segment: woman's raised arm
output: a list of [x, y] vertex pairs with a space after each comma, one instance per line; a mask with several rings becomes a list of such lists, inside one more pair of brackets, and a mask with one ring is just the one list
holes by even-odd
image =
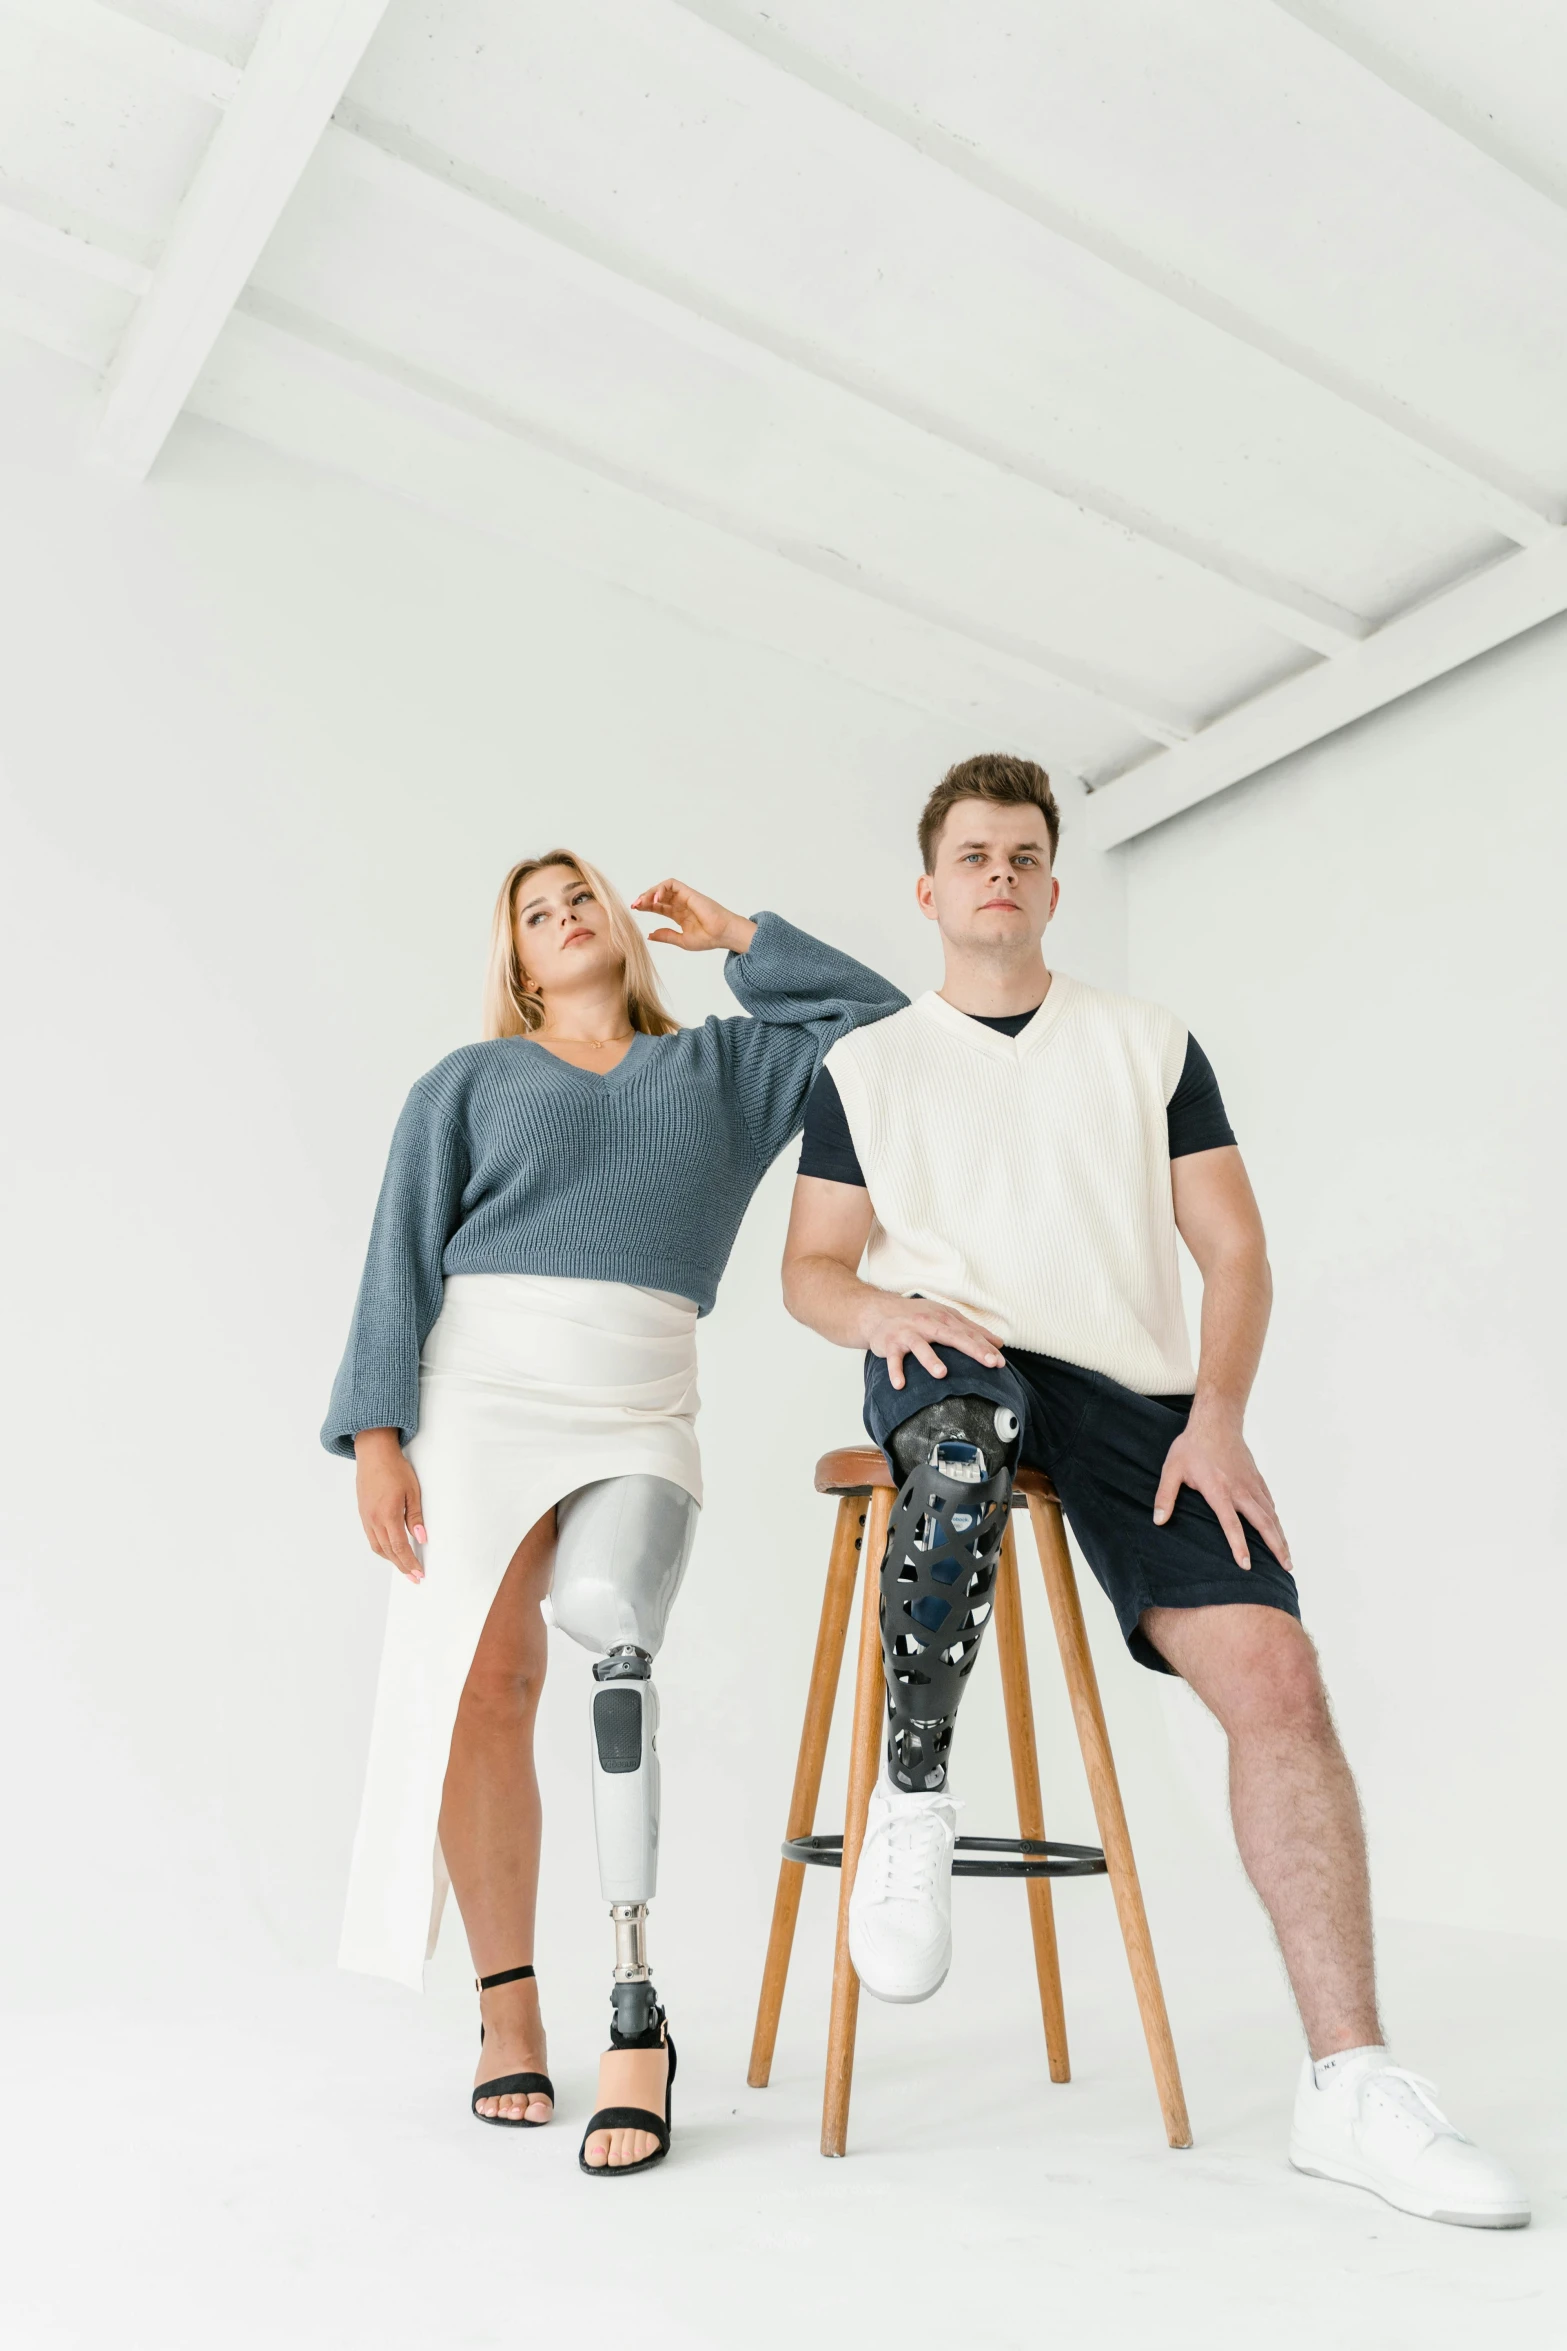
[[842, 1035], [903, 1009], [908, 999], [874, 970], [767, 911], [756, 917], [752, 941], [745, 954], [730, 953], [725, 979], [750, 1018], [719, 1023], [731, 1043], [736, 1092], [762, 1162], [768, 1164], [800, 1129], [806, 1098], [824, 1056]]
[[738, 915], [672, 876], [643, 892], [632, 902], [633, 910], [658, 914], [677, 927], [656, 929], [648, 934], [650, 942], [674, 945], [686, 951], [703, 952], [721, 948], [736, 954], [746, 954], [758, 928], [754, 921]]

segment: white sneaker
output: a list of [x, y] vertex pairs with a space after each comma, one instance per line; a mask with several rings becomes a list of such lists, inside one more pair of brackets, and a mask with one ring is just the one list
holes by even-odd
[[1355, 2054], [1318, 2089], [1309, 2057], [1304, 2065], [1296, 2098], [1289, 2153], [1292, 2165], [1303, 2172], [1369, 2189], [1403, 2211], [1431, 2220], [1470, 2227], [1507, 2228], [1526, 2226], [1532, 2216], [1525, 2191], [1505, 2167], [1455, 2128], [1436, 2104], [1431, 2083], [1388, 2062], [1381, 2049]]
[[871, 1795], [865, 1836], [850, 1902], [849, 1952], [863, 1989], [885, 2002], [914, 2003], [930, 1997], [945, 1980], [951, 1960], [951, 1871], [959, 1806], [946, 1792], [908, 1793], [891, 1786], [883, 1774]]

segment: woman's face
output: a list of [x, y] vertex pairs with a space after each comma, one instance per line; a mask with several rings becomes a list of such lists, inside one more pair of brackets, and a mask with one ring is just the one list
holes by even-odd
[[623, 975], [623, 961], [612, 942], [607, 915], [583, 877], [563, 865], [541, 868], [520, 885], [515, 919], [518, 954], [529, 981], [549, 999], [550, 995]]

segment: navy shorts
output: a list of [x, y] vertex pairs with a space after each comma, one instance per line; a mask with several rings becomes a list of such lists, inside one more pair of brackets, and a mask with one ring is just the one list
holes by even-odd
[[1295, 1582], [1252, 1527], [1246, 1526], [1251, 1570], [1238, 1567], [1216, 1514], [1202, 1496], [1184, 1486], [1164, 1527], [1153, 1524], [1153, 1506], [1166, 1455], [1189, 1415], [1191, 1396], [1142, 1396], [1103, 1375], [1046, 1356], [1008, 1347], [1004, 1366], [992, 1369], [943, 1344], [936, 1352], [948, 1367], [945, 1379], [931, 1374], [912, 1355], [904, 1358], [905, 1388], [893, 1389], [883, 1358], [866, 1356], [864, 1425], [879, 1446], [907, 1418], [946, 1395], [975, 1393], [1011, 1409], [1022, 1427], [1021, 1462], [1050, 1476], [1074, 1536], [1113, 1608], [1132, 1656], [1154, 1671], [1173, 1671], [1138, 1626], [1144, 1610], [1244, 1603], [1272, 1606], [1299, 1620]]

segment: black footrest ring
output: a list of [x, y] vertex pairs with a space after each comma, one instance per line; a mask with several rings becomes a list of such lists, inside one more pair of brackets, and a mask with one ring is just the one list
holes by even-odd
[[[1081, 1877], [1106, 1874], [1107, 1865], [1101, 1848], [1044, 1840], [958, 1836], [952, 1876], [1015, 1879]], [[811, 1835], [784, 1841], [781, 1850], [783, 1858], [796, 1863], [841, 1868], [842, 1835]], [[968, 1858], [975, 1855], [996, 1856], [989, 1859]]]

